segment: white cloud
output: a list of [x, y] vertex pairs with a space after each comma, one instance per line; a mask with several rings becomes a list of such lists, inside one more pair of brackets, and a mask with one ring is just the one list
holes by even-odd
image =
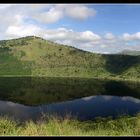
[[101, 38], [100, 36], [90, 31], [78, 32], [74, 31], [70, 29], [62, 28], [57, 28], [59, 29], [47, 30], [45, 31], [44, 38], [48, 39], [49, 40], [55, 41], [55, 42], [63, 44], [70, 45], [81, 48], [87, 47], [85, 46], [91, 47], [98, 42]]
[[123, 39], [123, 40], [127, 41], [134, 40], [140, 40], [140, 32], [139, 32], [132, 34], [124, 33], [122, 37]]
[[16, 26], [9, 26], [6, 32], [6, 36], [10, 38], [17, 37], [21, 37], [33, 35], [39, 34], [40, 30], [41, 32], [40, 28], [36, 27], [38, 26], [32, 25], [18, 25]]
[[133, 40], [134, 39], [138, 39], [139, 41], [140, 37], [140, 32], [138, 32], [132, 35]]
[[115, 39], [115, 36], [111, 33], [106, 33], [104, 37], [106, 39], [111, 40]]
[[127, 33], [124, 33], [122, 37], [124, 41], [125, 40], [126, 41], [131, 40], [131, 35]]
[[41, 21], [45, 23], [53, 23], [59, 20], [63, 17], [63, 12], [55, 9], [56, 8], [51, 8], [48, 12], [44, 12], [36, 15], [34, 16], [33, 16], [36, 20]]
[[81, 34], [79, 34], [79, 39], [82, 41], [93, 41], [100, 40], [102, 38], [100, 36], [90, 31], [84, 31], [86, 32], [81, 32]]
[[70, 29], [62, 28], [57, 28], [59, 29], [46, 30], [46, 36], [45, 34], [46, 39], [55, 40], [67, 40], [65, 39], [71, 40], [75, 40], [84, 42], [91, 41], [95, 41], [100, 39], [100, 36], [90, 31], [78, 32], [74, 31]]
[[105, 44], [101, 44], [100, 47], [102, 48], [106, 48], [108, 46]]
[[[86, 5], [78, 4], [0, 4], [0, 18], [4, 20], [5, 22], [5, 18], [8, 19], [9, 17], [9, 21], [12, 20], [11, 17], [17, 14], [20, 14], [30, 18], [36, 20], [40, 22], [49, 24], [50, 23], [54, 23], [65, 17], [73, 18], [73, 19], [77, 20], [81, 19], [82, 20], [86, 19], [91, 16], [95, 16], [96, 15], [96, 11], [92, 8], [90, 8]], [[74, 10], [77, 13], [73, 13]], [[4, 14], [4, 19], [3, 17]]]
[[96, 15], [96, 11], [92, 8], [87, 7], [89, 6], [79, 5], [72, 4], [70, 5], [65, 4], [62, 4], [58, 5], [50, 5], [49, 9], [48, 10], [44, 10], [39, 12], [32, 15], [32, 18], [36, 19], [38, 21], [45, 23], [53, 23], [59, 20], [64, 17], [68, 17], [78, 20], [84, 20], [91, 16], [95, 16]]
[[95, 16], [96, 15], [96, 11], [93, 9], [89, 8], [85, 6], [79, 6], [81, 5], [77, 6], [72, 5], [71, 7], [70, 5], [70, 7], [66, 9], [66, 15], [67, 15], [72, 18], [80, 20], [82, 20], [86, 19], [91, 16]]
[[28, 24], [24, 23], [23, 19], [24, 17], [20, 15], [15, 15], [13, 18], [15, 19], [15, 23], [14, 21], [10, 26], [9, 25], [6, 31], [5, 32], [5, 37], [9, 38], [22, 37], [31, 35], [35, 35], [39, 34], [38, 35], [42, 32], [41, 28], [37, 27], [37, 26], [32, 24]]

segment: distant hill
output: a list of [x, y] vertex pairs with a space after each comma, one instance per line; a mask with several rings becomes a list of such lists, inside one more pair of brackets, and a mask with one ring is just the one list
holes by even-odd
[[140, 55], [140, 51], [132, 50], [122, 50], [124, 51], [120, 52], [120, 54], [129, 55], [137, 56]]
[[59, 77], [110, 77], [127, 78], [131, 79], [140, 78], [140, 55], [136, 56], [120, 54], [114, 54], [110, 55], [106, 54], [99, 54], [88, 52], [75, 48], [71, 46], [63, 45], [51, 42], [43, 39], [39, 37], [30, 36], [21, 38], [17, 39], [7, 40], [0, 41], [0, 76], [12, 75], [14, 76], [19, 75], [24, 76], [29, 75], [36, 76]]

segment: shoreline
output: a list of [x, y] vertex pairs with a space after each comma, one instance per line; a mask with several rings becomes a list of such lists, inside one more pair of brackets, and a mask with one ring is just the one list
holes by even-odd
[[26, 79], [26, 77], [37, 78], [73, 78], [88, 79], [95, 79], [104, 80], [108, 80], [112, 81], [110, 80], [117, 81], [121, 81], [136, 82], [140, 82], [140, 79], [128, 79], [130, 78], [126, 79], [128, 78], [123, 78], [109, 77], [110, 78], [106, 77], [82, 77], [74, 76], [76, 77], [66, 76], [55, 76], [51, 77], [53, 76], [49, 76], [41, 75], [43, 76], [35, 75], [0, 75], [0, 79], [2, 77], [8, 77], [6, 78], [11, 77], [17, 77], [21, 78], [25, 77]]

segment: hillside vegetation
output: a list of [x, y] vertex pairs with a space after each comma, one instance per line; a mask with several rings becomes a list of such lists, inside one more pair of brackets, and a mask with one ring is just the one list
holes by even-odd
[[62, 45], [51, 42], [38, 37], [30, 36], [26, 37], [17, 39], [7, 40], [0, 41], [0, 76], [6, 76], [10, 75], [15, 76], [35, 76], [58, 77], [108, 77], [122, 78], [131, 79], [140, 79], [140, 56], [124, 55], [120, 54], [113, 55], [109, 55], [97, 54], [84, 51], [75, 48], [71, 46]]

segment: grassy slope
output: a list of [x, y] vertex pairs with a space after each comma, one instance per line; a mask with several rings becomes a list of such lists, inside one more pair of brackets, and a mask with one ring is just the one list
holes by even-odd
[[62, 136], [77, 136], [75, 135], [81, 136], [129, 136], [140, 135], [140, 114], [135, 117], [123, 116], [115, 120], [113, 120], [110, 118], [103, 119], [105, 118], [99, 118], [93, 121], [89, 121], [81, 122], [76, 119], [70, 119], [70, 117], [67, 117], [64, 119], [59, 118], [55, 117], [46, 117], [36, 123], [35, 123], [31, 121], [24, 123], [21, 125], [17, 122], [10, 120], [12, 119], [6, 118], [0, 118], [0, 135], [7, 136], [7, 135], [26, 136], [55, 136], [53, 135]]
[[117, 55], [104, 55], [91, 53], [80, 50], [70, 46], [69, 47], [64, 45], [57, 44], [37, 37], [27, 37], [23, 38], [4, 41], [0, 41], [0, 75], [28, 75], [37, 76], [60, 77], [108, 77], [125, 78], [129, 79], [133, 78], [135, 79], [140, 77], [140, 56]]

